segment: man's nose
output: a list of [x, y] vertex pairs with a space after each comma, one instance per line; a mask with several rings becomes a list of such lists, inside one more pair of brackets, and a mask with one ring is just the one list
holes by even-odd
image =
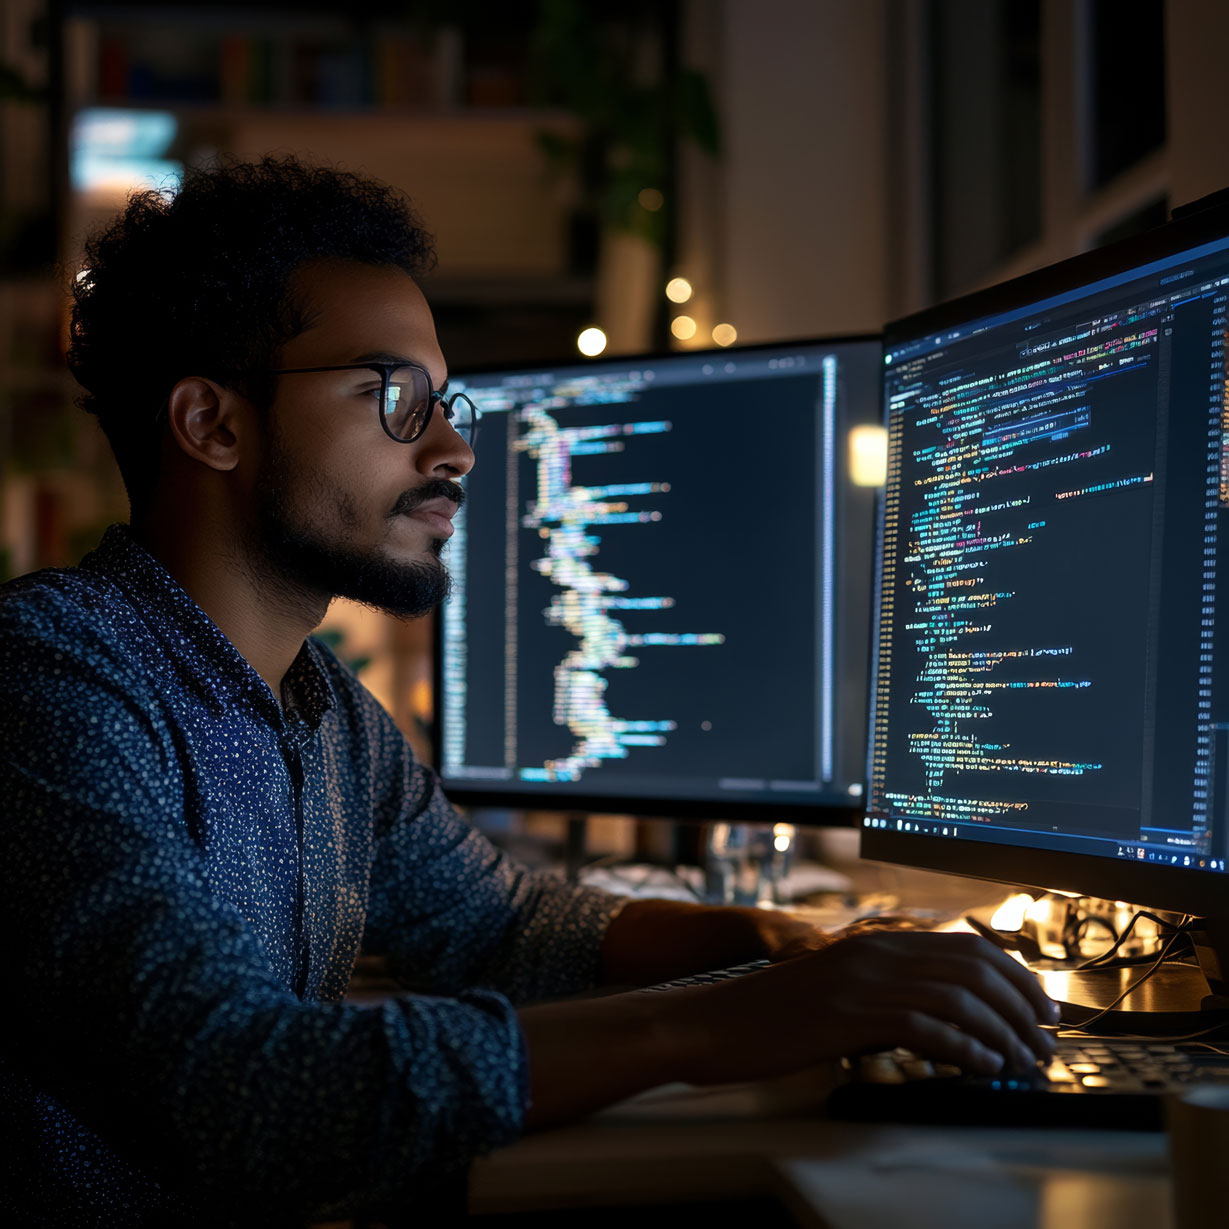
[[413, 464], [419, 472], [428, 475], [448, 474], [464, 475], [472, 469], [475, 459], [472, 447], [451, 425], [441, 406], [437, 405], [422, 436], [410, 446], [414, 452]]

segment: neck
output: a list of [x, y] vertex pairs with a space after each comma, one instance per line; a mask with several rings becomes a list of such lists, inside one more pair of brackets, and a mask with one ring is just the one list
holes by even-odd
[[329, 604], [329, 596], [285, 582], [254, 555], [238, 526], [215, 523], [206, 515], [195, 516], [185, 531], [183, 515], [160, 515], [156, 510], [139, 520], [133, 517], [132, 533], [211, 619], [268, 686], [280, 705], [283, 680], [308, 635], [322, 620]]

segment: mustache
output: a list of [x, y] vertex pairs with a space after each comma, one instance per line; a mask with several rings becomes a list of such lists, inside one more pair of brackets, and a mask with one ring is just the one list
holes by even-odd
[[428, 501], [441, 498], [449, 499], [459, 508], [465, 501], [466, 493], [463, 487], [447, 479], [438, 478], [427, 480], [422, 484], [404, 492], [397, 500], [389, 516], [406, 515]]

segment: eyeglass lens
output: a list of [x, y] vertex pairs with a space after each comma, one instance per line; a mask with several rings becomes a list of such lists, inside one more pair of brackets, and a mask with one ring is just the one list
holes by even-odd
[[424, 429], [430, 407], [430, 389], [426, 373], [416, 367], [401, 367], [393, 370], [390, 374], [384, 408], [388, 429], [397, 438], [411, 440], [417, 437]]
[[[392, 370], [390, 376], [385, 404], [386, 423], [391, 433], [399, 439], [413, 441], [423, 432], [429, 415], [432, 396], [426, 373], [416, 367], [403, 367]], [[460, 394], [442, 398], [442, 410], [455, 430], [469, 443], [474, 419], [474, 410], [470, 399]]]

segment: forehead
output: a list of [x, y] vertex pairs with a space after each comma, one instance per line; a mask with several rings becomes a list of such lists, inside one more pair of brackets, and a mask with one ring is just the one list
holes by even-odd
[[400, 355], [421, 362], [438, 381], [444, 377], [444, 361], [438, 345], [433, 318], [423, 294], [412, 278], [401, 269], [338, 261], [308, 263], [293, 274], [290, 287], [308, 323], [307, 329], [282, 347], [279, 366], [342, 364], [376, 352]]

